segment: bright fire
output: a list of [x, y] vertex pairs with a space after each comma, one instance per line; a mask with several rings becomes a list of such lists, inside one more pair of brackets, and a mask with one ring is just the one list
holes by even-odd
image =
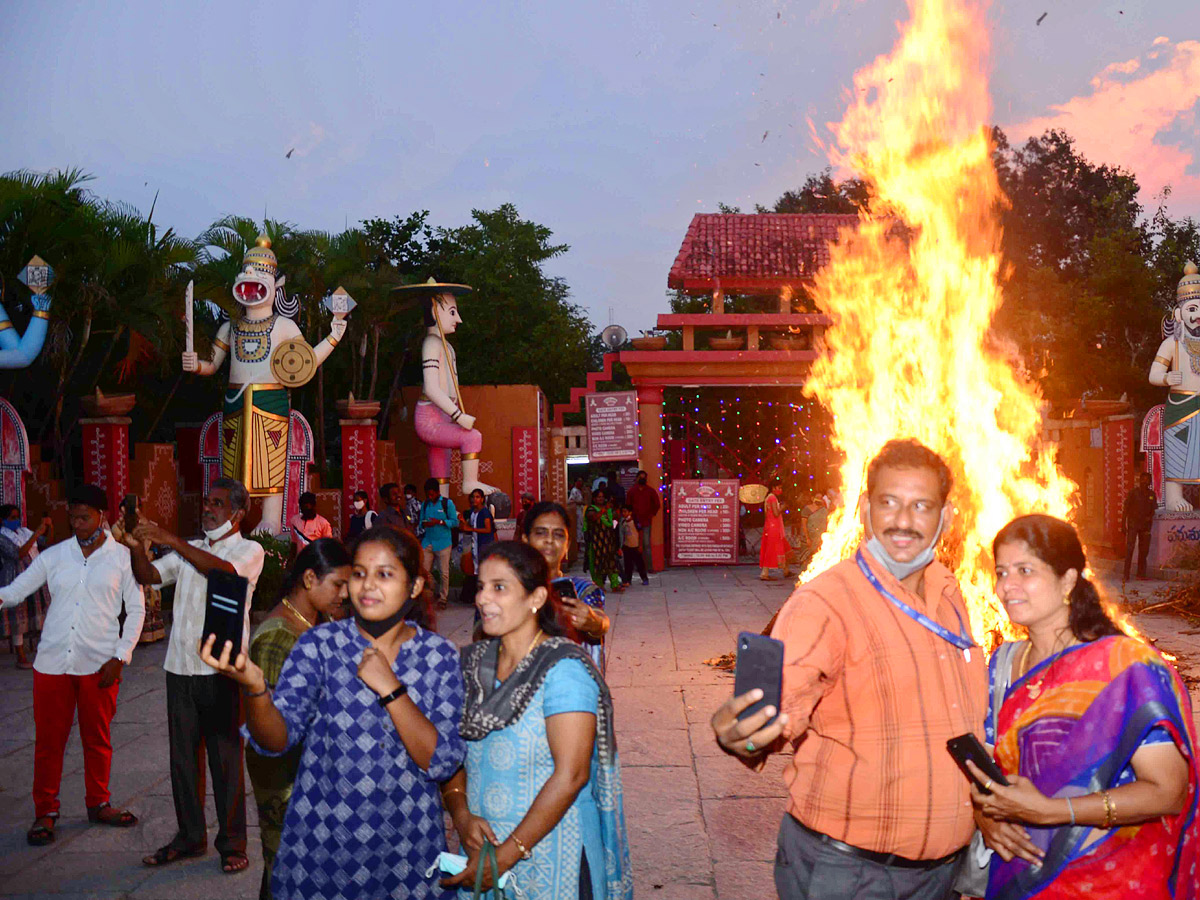
[[1004, 202], [990, 159], [986, 24], [982, 6], [962, 0], [909, 0], [911, 15], [894, 50], [857, 73], [850, 108], [834, 130], [833, 163], [869, 181], [876, 199], [856, 233], [844, 235], [815, 282], [815, 300], [836, 321], [824, 337], [828, 352], [815, 363], [806, 390], [834, 413], [833, 443], [846, 455], [841, 477], [846, 506], [833, 517], [827, 537], [805, 579], [839, 560], [861, 534], [854, 503], [863, 488], [866, 465], [887, 439], [903, 436], [916, 438], [946, 458], [954, 471], [957, 520], [944, 547], [966, 596], [975, 635], [986, 645], [988, 632], [1009, 630], [1007, 618], [993, 596], [990, 543], [997, 531], [1015, 515], [1037, 511], [1067, 518], [1075, 485], [1058, 471], [1051, 452], [1039, 446], [1040, 396], [988, 333], [992, 317], [1001, 301], [999, 204]]

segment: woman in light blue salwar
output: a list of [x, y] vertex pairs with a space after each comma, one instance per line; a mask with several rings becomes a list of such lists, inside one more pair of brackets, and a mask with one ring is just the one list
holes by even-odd
[[460, 733], [468, 741], [465, 768], [443, 787], [443, 798], [470, 858], [467, 871], [449, 882], [470, 894], [483, 841], [495, 844], [500, 870], [510, 875], [524, 900], [630, 900], [632, 887], [609, 691], [588, 653], [561, 634], [550, 593], [546, 561], [528, 545], [506, 542], [493, 545], [480, 568], [480, 592], [477, 598], [487, 639], [475, 643], [462, 652], [466, 702]]

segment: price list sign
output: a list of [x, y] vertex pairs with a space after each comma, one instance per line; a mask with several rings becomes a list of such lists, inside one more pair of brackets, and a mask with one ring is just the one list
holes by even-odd
[[588, 442], [588, 455], [591, 462], [634, 460], [638, 458], [638, 431], [636, 391], [586, 393], [586, 418]]
[[672, 482], [671, 531], [672, 565], [721, 564], [736, 564], [738, 543], [739, 484], [738, 480], [676, 480]]

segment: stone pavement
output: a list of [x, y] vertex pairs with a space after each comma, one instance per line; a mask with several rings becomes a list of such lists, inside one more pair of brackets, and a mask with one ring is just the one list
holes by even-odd
[[[783, 758], [773, 758], [761, 774], [751, 773], [716, 749], [707, 722], [712, 710], [732, 691], [732, 675], [705, 666], [703, 660], [732, 650], [738, 631], [759, 631], [790, 593], [790, 583], [758, 581], [755, 567], [671, 569], [609, 601], [613, 620], [608, 678], [614, 697], [637, 897], [664, 900], [754, 900], [774, 896], [771, 871], [775, 833], [784, 807]], [[161, 666], [166, 643], [138, 649], [126, 671], [114, 726], [113, 802], [129, 805], [142, 819], [130, 830], [88, 826], [83, 808], [82, 763], [78, 738], [73, 735], [67, 752], [58, 840], [46, 848], [29, 848], [23, 836], [33, 816], [29, 796], [34, 731], [31, 704], [31, 674], [12, 669], [12, 657], [0, 654], [0, 897], [230, 899], [257, 897], [260, 867], [254, 803], [249, 801], [251, 871], [234, 877], [221, 874], [216, 853], [159, 870], [142, 868], [140, 858], [172, 837], [174, 821], [167, 764], [164, 681]], [[1164, 650], [1182, 656], [1200, 677], [1200, 638], [1180, 633], [1190, 629], [1172, 616], [1151, 613], [1137, 622]], [[470, 609], [454, 606], [442, 616], [441, 631], [462, 644], [469, 638]]]

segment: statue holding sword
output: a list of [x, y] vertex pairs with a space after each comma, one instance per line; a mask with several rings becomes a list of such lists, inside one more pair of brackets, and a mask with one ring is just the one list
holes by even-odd
[[297, 324], [278, 309], [287, 303], [283, 290], [284, 279], [269, 239], [262, 235], [244, 256], [243, 267], [233, 284], [233, 295], [242, 313], [219, 326], [210, 360], [200, 360], [194, 349], [192, 284], [185, 298], [186, 341], [182, 359], [183, 371], [210, 377], [219, 370], [227, 355], [231, 355], [229, 382], [223, 403], [221, 440], [222, 474], [242, 481], [250, 495], [264, 498], [261, 530], [282, 533], [282, 511], [290, 416], [289, 388], [305, 385], [344, 335], [353, 301], [342, 290], [325, 302], [333, 315], [329, 335], [314, 348], [306, 343]]

